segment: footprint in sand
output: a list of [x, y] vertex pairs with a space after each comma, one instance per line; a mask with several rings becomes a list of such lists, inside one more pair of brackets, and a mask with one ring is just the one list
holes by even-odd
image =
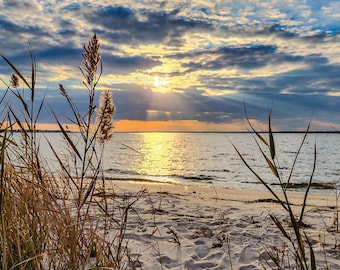
[[[241, 252], [239, 258], [239, 262], [243, 264], [250, 263], [251, 263], [258, 260], [259, 256], [259, 254], [258, 250], [256, 250], [249, 246], [246, 246]], [[243, 268], [246, 269], [255, 269], [253, 268]]]
[[209, 254], [210, 250], [211, 249], [207, 246], [200, 246], [196, 248], [195, 247], [195, 252], [200, 258], [204, 258], [205, 257]]

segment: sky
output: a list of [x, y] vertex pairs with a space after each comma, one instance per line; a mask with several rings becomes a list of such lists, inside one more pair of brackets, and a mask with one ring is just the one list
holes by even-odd
[[[270, 110], [274, 129], [286, 131], [304, 130], [312, 119], [312, 130], [340, 130], [340, 1], [334, 0], [271, 0], [267, 1], [249, 0], [223, 0], [211, 1], [195, 0], [179, 1], [175, 0], [167, 1], [99, 0], [93, 1], [1, 0], [0, 5], [0, 53], [4, 55], [29, 78], [31, 63], [28, 43], [30, 43], [37, 62], [37, 100], [45, 97], [45, 104], [38, 121], [50, 128], [54, 121], [52, 110], [66, 123], [73, 114], [59, 91], [59, 84], [63, 85], [75, 102], [79, 110], [85, 113], [87, 108], [87, 93], [82, 84], [82, 78], [79, 68], [82, 64], [83, 49], [95, 32], [100, 40], [103, 69], [103, 73], [97, 88], [99, 94], [102, 89], [112, 90], [117, 110], [115, 118], [117, 131], [245, 131], [245, 106], [249, 118], [265, 126]], [[4, 61], [0, 61], [0, 94], [4, 92], [12, 71]]]

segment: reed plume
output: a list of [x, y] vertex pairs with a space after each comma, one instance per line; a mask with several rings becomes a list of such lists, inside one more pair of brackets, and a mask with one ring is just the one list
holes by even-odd
[[84, 70], [80, 68], [86, 80], [87, 84], [91, 86], [95, 85], [98, 78], [95, 77], [98, 67], [98, 66], [101, 60], [100, 51], [100, 44], [96, 34], [95, 34], [89, 42], [87, 46], [84, 46], [83, 60]]
[[96, 138], [98, 142], [102, 144], [103, 143], [111, 139], [113, 135], [114, 131], [114, 127], [113, 118], [115, 114], [116, 110], [116, 107], [113, 101], [112, 92], [108, 90], [105, 90], [101, 92], [99, 104], [99, 108], [97, 112], [97, 116], [96, 121], [97, 131]]
[[13, 73], [11, 76], [11, 78], [10, 85], [14, 88], [18, 88], [19, 86], [19, 79], [17, 75]]

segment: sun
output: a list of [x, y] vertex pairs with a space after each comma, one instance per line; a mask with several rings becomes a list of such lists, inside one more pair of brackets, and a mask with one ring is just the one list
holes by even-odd
[[169, 88], [169, 81], [165, 78], [157, 75], [153, 77], [153, 81], [154, 91], [159, 92], [167, 92], [172, 91]]
[[154, 76], [154, 86], [157, 88], [161, 87], [160, 86], [160, 80], [159, 76]]

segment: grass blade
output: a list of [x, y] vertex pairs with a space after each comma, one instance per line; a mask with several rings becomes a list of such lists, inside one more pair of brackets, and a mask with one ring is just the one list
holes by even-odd
[[20, 129], [24, 134], [27, 138], [28, 136], [28, 134], [26, 129], [22, 124], [22, 123], [17, 116], [13, 111], [12, 108], [9, 108], [10, 111], [12, 115], [15, 119], [16, 122], [20, 128]]
[[82, 157], [79, 152], [77, 148], [73, 142], [70, 137], [67, 133], [67, 132], [61, 124], [54, 112], [53, 113], [53, 114], [59, 127], [68, 143], [69, 143], [73, 150], [76, 154], [79, 159], [82, 160]]
[[44, 104], [45, 103], [46, 93], [46, 91], [42, 99], [42, 100], [39, 105], [39, 107], [36, 114], [34, 122], [34, 126], [36, 126], [38, 120]]
[[265, 145], [269, 146], [268, 141], [262, 136], [261, 135], [253, 126], [251, 123], [247, 114], [246, 107], [244, 103], [244, 108], [247, 122], [250, 127], [252, 130], [255, 135], [256, 133], [256, 135]]
[[275, 158], [275, 146], [273, 134], [271, 126], [271, 117], [269, 113], [269, 139], [270, 143], [269, 146], [272, 160], [276, 159]]
[[[300, 224], [297, 222], [293, 212], [289, 204], [288, 204], [290, 219], [295, 234], [298, 247], [299, 255], [301, 256], [297, 256], [297, 258], [300, 264], [301, 268], [301, 269], [305, 269], [304, 265], [305, 266], [307, 266], [305, 251], [305, 249], [302, 237], [301, 238], [300, 228]], [[307, 270], [309, 268], [307, 267], [306, 267]]]
[[90, 195], [94, 189], [95, 184], [97, 179], [97, 176], [94, 176], [88, 188], [87, 189], [87, 190], [81, 203], [78, 207], [79, 209], [83, 206]]
[[18, 99], [21, 103], [25, 111], [25, 112], [29, 118], [31, 118], [30, 107], [25, 101], [22, 95], [21, 94], [21, 93], [13, 91], [12, 92]]
[[300, 145], [294, 159], [293, 163], [291, 167], [290, 173], [287, 180], [285, 188], [285, 190], [287, 189], [290, 183], [291, 178], [294, 170], [295, 168], [296, 163], [300, 153], [303, 145], [304, 145], [306, 139], [310, 128], [311, 122], [311, 120], [310, 120], [305, 133]]
[[305, 237], [307, 241], [309, 247], [310, 253], [310, 261], [311, 269], [313, 270], [317, 270], [316, 263], [316, 261], [314, 251], [311, 243], [307, 235], [306, 234], [305, 232]]
[[67, 175], [69, 179], [73, 182], [74, 186], [79, 190], [79, 188], [77, 184], [74, 180], [71, 174], [70, 175], [70, 171], [67, 169], [62, 161], [56, 151], [48, 139], [47, 141], [48, 143], [55, 157], [56, 157], [59, 164], [63, 170]]
[[9, 270], [13, 270], [22, 265], [27, 264], [27, 263], [36, 259], [44, 255], [42, 254], [37, 255], [35, 256], [22, 261], [22, 262], [19, 263], [11, 267]]
[[283, 227], [279, 220], [278, 221], [277, 217], [271, 214], [269, 215], [271, 219], [272, 219], [275, 224], [279, 229], [285, 238], [286, 237], [291, 243], [292, 241], [292, 240], [288, 233], [286, 231]]
[[300, 215], [299, 220], [299, 224], [302, 224], [302, 220], [304, 213], [305, 207], [307, 203], [307, 197], [309, 193], [310, 188], [311, 186], [315, 171], [316, 167], [316, 160], [317, 156], [316, 143], [314, 145], [314, 157], [312, 173], [311, 174], [307, 188], [304, 195], [304, 199]]
[[266, 188], [275, 198], [282, 206], [284, 209], [288, 211], [288, 209], [284, 202], [280, 199], [277, 195], [263, 179], [259, 176], [247, 162], [242, 155], [238, 150], [234, 144], [232, 144], [233, 147], [241, 159], [242, 161], [245, 165], [254, 175]]
[[30, 90], [32, 90], [32, 86], [28, 83], [24, 76], [19, 71], [15, 66], [15, 65], [10, 62], [11, 61], [7, 59], [4, 55], [0, 54], [0, 55], [5, 61], [13, 70], [20, 78]]
[[30, 42], [29, 43], [29, 48], [31, 60], [31, 91], [32, 89], [31, 96], [31, 100], [33, 103], [35, 94], [36, 74], [36, 63], [34, 54]]
[[265, 156], [263, 152], [263, 154], [265, 159], [271, 170], [275, 176], [279, 179], [280, 179], [279, 176], [276, 166], [274, 165], [266, 155]]
[[266, 161], [268, 165], [272, 171], [275, 176], [279, 179], [280, 179], [279, 174], [276, 167], [272, 162], [266, 155], [263, 151], [258, 142], [255, 140], [256, 143], [259, 149]]

